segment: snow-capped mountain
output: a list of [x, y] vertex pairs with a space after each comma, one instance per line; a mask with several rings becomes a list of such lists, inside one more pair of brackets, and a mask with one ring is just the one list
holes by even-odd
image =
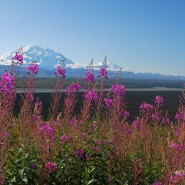
[[[63, 55], [59, 52], [57, 52], [49, 48], [43, 48], [39, 46], [29, 46], [23, 48], [24, 63], [22, 67], [20, 69], [23, 76], [27, 73], [25, 73], [25, 68], [29, 63], [33, 61], [37, 61], [39, 65], [39, 72], [37, 76], [40, 77], [54, 77], [54, 73], [56, 69], [56, 67], [59, 63], [61, 60], [66, 59], [65, 61], [66, 67], [66, 76], [71, 77], [79, 77], [83, 78], [85, 76], [86, 70], [86, 66], [78, 63], [74, 62]], [[185, 80], [185, 76], [171, 75], [164, 75], [157, 73], [138, 73], [126, 71], [124, 69], [121, 73], [121, 77], [123, 78], [152, 79], [168, 79]], [[7, 68], [7, 65], [10, 65], [13, 57], [14, 57], [17, 50], [16, 50], [9, 52], [0, 57], [0, 77]], [[120, 70], [120, 66], [107, 62], [108, 74], [108, 78], [112, 78], [116, 77], [116, 73]], [[96, 77], [99, 73], [100, 66], [102, 65], [102, 61], [98, 63], [94, 62], [94, 69], [95, 75]]]
[[[40, 68], [48, 69], [52, 69], [56, 67], [59, 63], [61, 60], [66, 59], [65, 61], [66, 67], [75, 67], [79, 65], [64, 56], [60, 53], [53, 50], [49, 48], [43, 48], [39, 46], [29, 46], [23, 48], [24, 64], [24, 66], [29, 64], [30, 62], [34, 61], [38, 62]], [[0, 57], [0, 65], [9, 65], [16, 52], [16, 50], [7, 53]]]
[[[42, 68], [50, 70], [56, 68], [56, 67], [59, 63], [61, 60], [66, 59], [65, 62], [66, 67], [69, 68], [86, 68], [86, 66], [78, 63], [74, 62], [63, 55], [59, 52], [57, 52], [49, 48], [43, 48], [39, 46], [26, 46], [28, 47], [23, 47], [24, 65], [25, 66], [29, 64], [30, 62], [34, 61], [38, 62], [39, 66], [39, 68]], [[15, 50], [10, 52], [9, 52], [0, 57], [0, 65], [10, 65], [11, 62], [17, 50]], [[120, 67], [114, 64], [108, 63], [107, 67], [111, 70], [117, 69], [121, 68]], [[94, 64], [94, 68], [95, 68], [99, 69], [102, 64], [101, 61], [100, 63]]]

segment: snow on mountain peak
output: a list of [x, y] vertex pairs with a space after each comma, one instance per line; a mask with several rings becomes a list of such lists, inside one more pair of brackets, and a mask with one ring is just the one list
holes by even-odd
[[[60, 53], [53, 50], [49, 48], [44, 48], [34, 45], [36, 46], [31, 46], [23, 47], [24, 65], [28, 64], [33, 61], [39, 62], [38, 63], [40, 68], [50, 69], [54, 68], [58, 65], [61, 60], [66, 59], [65, 64], [69, 67], [77, 64], [74, 63], [74, 62], [69, 59], [65, 57]], [[16, 50], [9, 52], [0, 57], [0, 65], [10, 65], [11, 61], [15, 54], [17, 50]]]

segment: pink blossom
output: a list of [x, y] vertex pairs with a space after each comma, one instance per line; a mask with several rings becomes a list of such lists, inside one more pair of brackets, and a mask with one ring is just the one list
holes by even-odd
[[54, 131], [53, 130], [49, 124], [43, 124], [40, 129], [40, 132], [43, 134], [48, 134], [48, 135], [51, 139], [55, 139]]
[[52, 162], [48, 162], [46, 165], [46, 168], [50, 171], [56, 171], [57, 170], [57, 166], [56, 163]]
[[140, 110], [144, 111], [148, 111], [153, 110], [153, 105], [149, 104], [145, 102], [143, 102], [140, 106]]
[[166, 125], [170, 125], [170, 119], [168, 118], [163, 118], [162, 120], [162, 124]]
[[60, 77], [64, 79], [66, 77], [66, 73], [65, 69], [60, 66], [57, 66], [57, 72], [56, 70], [55, 75]]
[[14, 92], [15, 89], [14, 84], [14, 76], [11, 75], [7, 72], [5, 72], [2, 77], [2, 81], [0, 83], [0, 92], [5, 94], [8, 95], [9, 95], [13, 92]]
[[30, 72], [28, 73], [37, 74], [38, 72], [38, 64], [34, 63], [31, 63], [27, 68], [27, 70]]
[[81, 87], [79, 83], [73, 83], [73, 84], [68, 86], [66, 91], [69, 93], [79, 92], [77, 91], [79, 91]]
[[106, 108], [111, 109], [112, 109], [112, 104], [113, 100], [109, 98], [104, 98], [104, 101]]
[[85, 158], [86, 154], [86, 153], [85, 149], [80, 149], [80, 148], [76, 150], [76, 156], [82, 159]]
[[130, 113], [127, 111], [125, 111], [124, 110], [123, 115], [126, 119], [130, 116]]
[[153, 113], [151, 116], [152, 120], [156, 122], [159, 122], [160, 120], [160, 118], [158, 114], [157, 113]]
[[64, 141], [68, 143], [71, 141], [70, 137], [64, 134], [60, 137], [61, 142], [62, 141]]
[[84, 80], [84, 82], [89, 83], [94, 83], [95, 81], [94, 77], [94, 73], [87, 71], [86, 72], [86, 76]]
[[12, 59], [17, 61], [18, 64], [22, 65], [23, 63], [23, 57], [22, 53], [15, 52], [17, 53], [15, 55]]
[[185, 119], [185, 113], [180, 111], [176, 113], [175, 118], [176, 120], [181, 122], [182, 121]]
[[161, 181], [156, 181], [151, 185], [163, 185]]
[[102, 149], [98, 146], [95, 146], [91, 149], [96, 152], [100, 152], [101, 150]]
[[125, 87], [123, 85], [113, 84], [111, 90], [114, 94], [118, 95], [122, 95], [120, 96], [125, 95]]
[[159, 96], [156, 96], [154, 100], [155, 103], [161, 106], [164, 105], [164, 101], [163, 97]]
[[108, 80], [107, 73], [108, 75], [108, 72], [106, 68], [107, 67], [101, 66], [100, 69], [100, 74], [97, 76], [103, 78], [107, 80]]
[[85, 96], [85, 99], [89, 101], [93, 101], [96, 102], [98, 98], [98, 93], [95, 91], [88, 91]]
[[135, 120], [132, 122], [132, 126], [138, 129], [140, 129], [140, 121], [139, 120]]
[[182, 150], [184, 149], [184, 145], [182, 144], [178, 144], [174, 142], [171, 143], [171, 148], [173, 148], [181, 151]]

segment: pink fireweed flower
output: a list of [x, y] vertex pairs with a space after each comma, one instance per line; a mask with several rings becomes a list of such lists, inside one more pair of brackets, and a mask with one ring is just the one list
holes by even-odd
[[66, 71], [63, 67], [59, 66], [57, 66], [57, 72], [56, 70], [55, 75], [60, 77], [64, 79], [66, 76]]
[[33, 162], [30, 164], [31, 168], [36, 169], [37, 167], [36, 163]]
[[22, 52], [16, 52], [15, 56], [12, 58], [12, 60], [16, 60], [16, 63], [20, 65], [24, 64], [23, 63], [23, 57]]
[[92, 101], [97, 102], [98, 97], [98, 93], [95, 91], [88, 91], [85, 96], [85, 99], [89, 101]]
[[40, 129], [40, 132], [43, 134], [48, 134], [51, 139], [55, 139], [54, 131], [53, 130], [49, 124], [43, 124]]
[[38, 72], [38, 64], [34, 63], [32, 63], [27, 67], [28, 73], [34, 74], [37, 74]]
[[99, 146], [95, 146], [91, 149], [96, 152], [100, 152], [101, 151], [101, 147]]
[[81, 87], [79, 83], [73, 83], [73, 84], [68, 86], [66, 91], [69, 93], [79, 92], [77, 91], [79, 91]]
[[154, 100], [155, 103], [161, 106], [165, 105], [164, 104], [164, 101], [163, 97], [159, 96], [156, 96]]
[[98, 145], [101, 145], [103, 142], [102, 141], [98, 139], [98, 141], [97, 139], [95, 143]]
[[144, 111], [148, 111], [153, 110], [153, 105], [149, 104], [145, 102], [143, 102], [142, 104], [141, 102], [140, 109], [140, 110]]
[[104, 98], [105, 107], [108, 109], [112, 109], [112, 104], [113, 100], [109, 98]]
[[94, 77], [94, 73], [87, 71], [86, 72], [86, 76], [84, 80], [84, 82], [89, 83], [94, 83], [95, 81]]
[[151, 116], [152, 120], [156, 122], [159, 122], [160, 120], [160, 118], [158, 114], [157, 113], [153, 113]]
[[46, 168], [50, 171], [53, 172], [51, 171], [56, 171], [57, 169], [57, 164], [53, 162], [49, 162], [46, 164]]
[[180, 112], [180, 111], [176, 113], [175, 118], [177, 121], [181, 121], [180, 122], [185, 120], [185, 112]]
[[181, 183], [179, 182], [183, 180], [185, 176], [185, 172], [182, 170], [178, 170], [180, 171], [176, 171], [173, 175], [171, 175], [169, 180], [171, 180], [169, 181], [175, 184], [179, 183]]
[[5, 94], [8, 95], [9, 95], [13, 92], [14, 92], [15, 89], [14, 84], [14, 76], [11, 75], [7, 72], [5, 72], [2, 77], [2, 79], [0, 83], [0, 92]]
[[161, 181], [156, 181], [151, 185], [163, 185]]
[[125, 87], [122, 85], [117, 84], [113, 84], [111, 90], [114, 94], [118, 95], [122, 95], [120, 96], [125, 95]]
[[163, 118], [162, 120], [162, 124], [165, 125], [170, 125], [170, 119], [168, 118]]
[[107, 74], [108, 76], [108, 69], [107, 71], [106, 67], [102, 66], [100, 68], [100, 72], [98, 76], [98, 77], [108, 80]]
[[34, 97], [32, 93], [28, 93], [27, 96], [28, 100], [32, 102], [34, 101]]
[[63, 142], [69, 143], [71, 141], [70, 137], [64, 134], [60, 137], [60, 141], [65, 141]]
[[80, 149], [80, 148], [76, 150], [76, 156], [82, 159], [84, 159], [86, 155], [86, 153], [85, 149]]
[[175, 172], [175, 176], [179, 179], [183, 179], [185, 176], [185, 172], [181, 170]]
[[178, 144], [174, 142], [172, 142], [170, 146], [172, 148], [176, 149], [180, 151], [183, 150], [184, 146], [183, 144]]
[[123, 115], [126, 120], [130, 115], [131, 114], [127, 111], [125, 111], [124, 110]]
[[139, 120], [135, 120], [132, 122], [132, 126], [135, 128], [140, 129], [140, 121]]

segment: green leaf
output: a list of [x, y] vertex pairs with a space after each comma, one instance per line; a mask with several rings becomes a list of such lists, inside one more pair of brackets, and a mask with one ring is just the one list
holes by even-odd
[[93, 184], [91, 183], [96, 182], [96, 180], [95, 179], [91, 179], [87, 184], [88, 185]]

